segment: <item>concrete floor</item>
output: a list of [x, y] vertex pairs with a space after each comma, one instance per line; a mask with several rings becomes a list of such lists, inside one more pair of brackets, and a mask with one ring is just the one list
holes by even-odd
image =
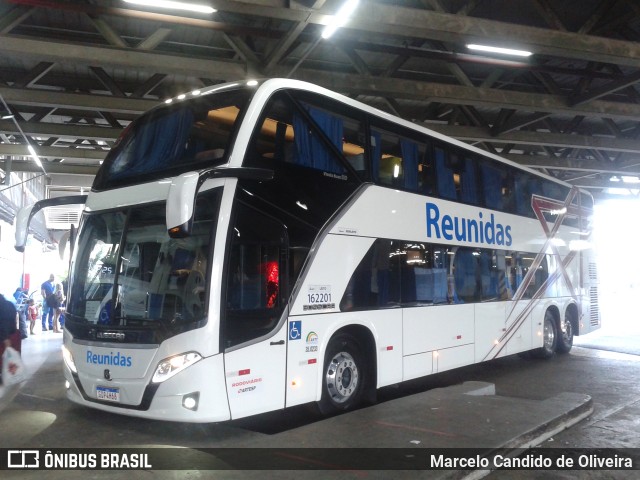
[[[185, 455], [202, 453], [195, 449], [236, 446], [247, 447], [384, 447], [403, 448], [436, 447], [471, 447], [491, 449], [505, 445], [518, 446], [534, 439], [545, 448], [581, 447], [598, 448], [636, 448], [640, 446], [640, 381], [640, 355], [611, 352], [612, 331], [583, 337], [589, 348], [575, 347], [569, 355], [559, 356], [549, 361], [527, 360], [511, 357], [436, 375], [379, 391], [378, 405], [328, 419], [322, 419], [307, 406], [221, 424], [198, 425], [157, 422], [110, 414], [73, 405], [65, 399], [61, 366], [61, 335], [41, 332], [23, 343], [23, 354], [32, 376], [20, 389], [4, 391], [0, 404], [0, 448], [135, 447], [172, 446], [186, 448]], [[177, 470], [156, 470], [143, 472], [58, 471], [40, 472], [2, 472], [2, 478], [90, 479], [95, 478], [127, 479], [142, 477], [170, 479], [222, 478], [344, 478], [365, 476], [372, 478], [449, 478], [457, 472], [411, 471], [277, 471], [256, 472]], [[490, 473], [490, 479], [522, 478], [526, 479], [551, 478], [629, 479], [638, 477], [637, 472], [602, 471], [560, 472], [511, 471]], [[622, 351], [633, 351], [640, 343], [640, 333], [619, 338]], [[606, 337], [606, 350], [597, 349], [597, 336]], [[486, 395], [470, 396], [466, 392], [479, 389]]]

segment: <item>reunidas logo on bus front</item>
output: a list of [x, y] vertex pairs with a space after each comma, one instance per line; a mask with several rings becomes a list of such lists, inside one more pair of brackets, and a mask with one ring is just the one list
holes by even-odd
[[447, 214], [442, 215], [438, 206], [434, 203], [426, 202], [426, 224], [427, 236], [430, 238], [445, 239], [450, 241], [455, 240], [461, 242], [505, 246], [511, 246], [512, 242], [511, 229], [511, 225], [506, 225], [496, 222], [494, 214], [491, 214], [488, 220], [484, 218], [483, 213], [479, 210], [477, 219]]
[[88, 364], [104, 365], [108, 365], [126, 367], [132, 367], [132, 357], [123, 355], [119, 352], [111, 352], [108, 354], [96, 354], [89, 350], [86, 355], [86, 360]]

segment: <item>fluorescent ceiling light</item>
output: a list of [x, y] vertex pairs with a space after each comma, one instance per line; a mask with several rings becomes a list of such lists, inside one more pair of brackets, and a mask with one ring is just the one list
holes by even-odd
[[31, 144], [27, 144], [28, 149], [30, 154], [34, 160], [38, 167], [42, 168], [42, 164], [34, 148]]
[[6, 115], [1, 116], [2, 120], [10, 119], [14, 118], [14, 115], [12, 114], [6, 114]]
[[621, 178], [624, 183], [631, 183], [635, 184], [640, 183], [640, 179], [636, 176], [624, 176], [624, 174]]
[[359, 3], [359, 0], [347, 0], [333, 17], [329, 24], [325, 28], [322, 33], [322, 38], [327, 39], [331, 37], [335, 32], [339, 28], [346, 24], [349, 19], [351, 15], [355, 10]]
[[202, 13], [213, 13], [218, 10], [206, 5], [187, 3], [175, 1], [161, 0], [124, 0], [126, 3], [170, 9], [185, 10]]
[[473, 50], [509, 55], [525, 57], [528, 57], [532, 55], [532, 52], [528, 51], [497, 47], [484, 45], [472, 44], [466, 45], [468, 49]]

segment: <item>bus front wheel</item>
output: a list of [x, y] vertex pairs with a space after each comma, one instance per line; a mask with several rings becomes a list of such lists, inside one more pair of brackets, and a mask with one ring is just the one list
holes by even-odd
[[547, 310], [544, 317], [543, 328], [542, 332], [543, 338], [543, 346], [533, 351], [533, 355], [538, 358], [549, 358], [554, 355], [558, 344], [558, 332], [556, 320], [553, 314], [550, 310]]
[[331, 341], [326, 351], [324, 363], [322, 396], [318, 406], [323, 415], [351, 409], [361, 403], [363, 396], [365, 380], [364, 359], [361, 348], [357, 340], [350, 335], [342, 334]]

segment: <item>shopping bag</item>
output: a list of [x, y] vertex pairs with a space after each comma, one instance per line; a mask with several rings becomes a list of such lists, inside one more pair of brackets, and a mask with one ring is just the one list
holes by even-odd
[[26, 373], [24, 364], [20, 355], [13, 347], [7, 347], [2, 356], [2, 381], [5, 386], [17, 384], [26, 380]]

